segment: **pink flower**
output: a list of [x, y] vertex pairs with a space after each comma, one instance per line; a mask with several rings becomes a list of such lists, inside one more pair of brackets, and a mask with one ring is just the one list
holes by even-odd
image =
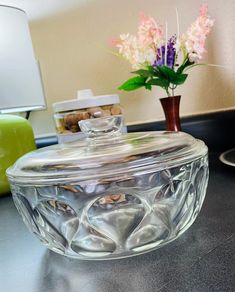
[[200, 14], [196, 21], [192, 23], [192, 24], [185, 34], [182, 36], [181, 41], [181, 47], [187, 51], [189, 59], [192, 62], [197, 62], [203, 59], [203, 55], [206, 51], [205, 46], [206, 38], [214, 24], [214, 20], [212, 20], [208, 14], [208, 6], [206, 5], [202, 5], [200, 9]]
[[157, 49], [162, 45], [164, 41], [163, 39], [163, 35], [162, 31], [160, 27], [152, 17], [146, 16], [142, 13], [140, 17], [140, 24], [139, 24], [137, 36], [129, 34], [122, 34], [119, 39], [112, 40], [113, 45], [118, 48], [119, 54], [131, 63], [133, 69], [138, 69], [147, 65], [152, 65], [156, 58], [157, 53]]
[[124, 34], [120, 35], [120, 40], [116, 45], [116, 46], [119, 50], [119, 54], [132, 64], [133, 69], [138, 69], [142, 67], [147, 64], [153, 64], [153, 63], [156, 58], [156, 53], [154, 49], [149, 46], [145, 47], [142, 46], [142, 44], [139, 39], [135, 36], [128, 34]]
[[206, 4], [202, 4], [200, 8], [200, 16], [202, 16], [207, 17], [208, 11], [208, 5]]
[[115, 47], [121, 43], [121, 42], [120, 38], [111, 38], [109, 41], [109, 46], [111, 47]]
[[137, 38], [135, 36], [128, 34], [123, 34], [119, 36], [121, 37], [120, 38], [119, 42], [116, 42], [116, 46], [119, 50], [119, 54], [133, 65], [136, 63], [136, 58], [135, 56], [138, 50]]
[[143, 46], [152, 46], [159, 47], [162, 45], [163, 41], [163, 33], [160, 25], [157, 24], [153, 17], [147, 16], [143, 14], [145, 13], [141, 13], [140, 16], [140, 24], [138, 28], [138, 37]]

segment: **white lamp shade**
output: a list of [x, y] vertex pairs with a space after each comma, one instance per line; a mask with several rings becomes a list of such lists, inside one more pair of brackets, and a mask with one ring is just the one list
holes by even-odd
[[45, 101], [42, 82], [41, 79], [40, 72], [37, 61], [35, 60], [28, 23], [25, 12], [17, 8], [0, 5], [0, 112], [16, 112], [41, 109], [45, 108]]

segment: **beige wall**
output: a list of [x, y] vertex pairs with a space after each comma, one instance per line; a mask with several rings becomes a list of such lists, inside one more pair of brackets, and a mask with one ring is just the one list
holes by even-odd
[[[110, 54], [105, 49], [108, 41], [112, 36], [117, 36], [122, 32], [136, 33], [139, 11], [155, 16], [163, 25], [167, 19], [170, 31], [174, 32], [176, 28], [175, 17], [175, 6], [179, 10], [181, 31], [185, 30], [190, 23], [196, 18], [200, 2], [196, 0], [129, 0], [125, 1], [103, 0], [90, 1], [72, 10], [30, 23], [35, 54], [40, 61], [48, 105], [48, 110], [31, 114], [31, 120], [36, 135], [40, 135], [54, 132], [51, 104], [57, 101], [75, 98], [77, 89], [92, 88], [95, 94], [105, 94], [118, 92], [117, 87], [130, 76], [130, 65], [124, 61]], [[235, 107], [235, 55], [234, 51], [235, 41], [235, 0], [208, 0], [210, 13], [216, 21], [213, 31], [209, 38], [207, 62], [226, 65], [225, 69], [210, 67], [199, 67], [192, 70], [186, 84], [178, 88], [177, 93], [182, 95], [181, 116]], [[137, 122], [163, 119], [163, 114], [158, 98], [166, 95], [157, 87], [151, 92], [141, 90], [127, 93], [119, 91], [127, 122]]]

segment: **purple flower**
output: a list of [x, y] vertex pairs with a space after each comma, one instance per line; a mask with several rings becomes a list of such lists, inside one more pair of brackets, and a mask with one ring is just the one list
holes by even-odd
[[165, 46], [163, 46], [157, 50], [157, 54], [156, 59], [153, 65], [154, 67], [166, 65], [167, 66], [170, 68], [172, 68], [174, 67], [176, 51], [175, 49], [176, 37], [174, 34], [168, 41], [167, 46], [167, 64], [165, 64]]
[[163, 47], [157, 49], [157, 53], [156, 60], [154, 62], [153, 66], [155, 67], [159, 66], [163, 66], [165, 61], [164, 58], [165, 60], [165, 46], [161, 46]]

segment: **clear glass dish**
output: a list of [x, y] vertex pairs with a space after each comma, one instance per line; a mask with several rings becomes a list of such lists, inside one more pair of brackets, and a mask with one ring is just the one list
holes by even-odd
[[86, 139], [80, 141], [47, 147], [30, 153], [19, 159], [7, 172], [15, 204], [26, 225], [49, 249], [64, 255], [81, 259], [112, 259], [137, 255], [160, 247], [175, 239], [185, 231], [193, 223], [201, 208], [206, 192], [208, 177], [208, 165], [207, 148], [203, 142], [181, 132], [149, 132], [122, 134], [120, 130], [122, 126], [122, 116], [112, 116], [101, 118], [81, 121], [79, 126], [86, 135]]

